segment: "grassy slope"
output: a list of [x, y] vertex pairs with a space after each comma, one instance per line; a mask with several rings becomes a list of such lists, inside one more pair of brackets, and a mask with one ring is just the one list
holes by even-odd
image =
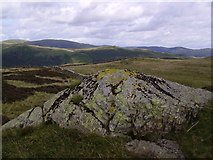
[[31, 46], [28, 45], [18, 44], [13, 45], [3, 44], [2, 52], [3, 66], [4, 67], [28, 66], [40, 66], [44, 65], [47, 66], [52, 65], [56, 65], [68, 63], [88, 63], [90, 62], [88, 56], [84, 54], [78, 54], [74, 53], [71, 51], [63, 49], [48, 48]]
[[30, 109], [35, 106], [41, 106], [45, 103], [44, 102], [51, 98], [54, 94], [52, 93], [40, 92], [36, 92], [32, 94], [34, 95], [29, 96], [23, 100], [13, 101], [15, 102], [7, 103], [3, 104], [3, 110], [2, 108], [3, 115], [9, 118], [9, 119], [13, 119], [15, 118], [24, 112]]
[[101, 47], [89, 49], [64, 49], [48, 47], [42, 47], [23, 44], [19, 44], [3, 43], [2, 51], [3, 67], [29, 66], [50, 66], [64, 64], [68, 63], [73, 64], [79, 64], [97, 63], [111, 61], [119, 59], [135, 57], [147, 57], [170, 58], [177, 58], [178, 56], [166, 53], [155, 52], [147, 50], [141, 49], [137, 49], [133, 50], [116, 47]]
[[38, 128], [34, 128], [30, 127], [23, 129], [10, 129], [3, 132], [3, 157], [6, 158], [77, 158], [110, 158], [129, 157], [128, 152], [125, 150], [124, 145], [128, 140], [128, 138], [120, 138], [104, 137], [94, 134], [84, 134], [76, 130], [70, 129], [62, 129], [55, 125], [47, 125], [43, 124]]
[[178, 56], [172, 54], [166, 53], [156, 52], [148, 50], [142, 49], [134, 49], [134, 50], [117, 47], [114, 47], [111, 46], [107, 47], [101, 47], [93, 49], [78, 50], [77, 52], [79, 53], [83, 53], [87, 55], [92, 58], [92, 63], [96, 63], [107, 62], [116, 60], [120, 59], [136, 57], [141, 57], [160, 58], [177, 58]]
[[45, 40], [31, 41], [26, 42], [26, 44], [41, 46], [48, 47], [54, 47], [63, 48], [76, 49], [91, 48], [98, 47], [93, 45], [81, 43], [71, 41], [63, 40], [62, 40], [46, 39]]
[[137, 71], [147, 74], [152, 75], [158, 76], [168, 80], [176, 82], [192, 87], [197, 88], [201, 88], [205, 86], [210, 86], [211, 84], [211, 59], [209, 56], [208, 58], [190, 59], [179, 60], [169, 59], [162, 59], [140, 58], [135, 58], [124, 60], [113, 62], [97, 64], [86, 65], [78, 66], [64, 66], [65, 68], [73, 70], [78, 73], [89, 74], [93, 74], [99, 71], [103, 70], [107, 68], [126, 69]]
[[10, 40], [6, 40], [2, 42], [4, 43], [15, 44], [19, 44], [27, 42], [26, 40], [16, 39], [12, 39]]
[[166, 48], [166, 47], [151, 46], [149, 47], [129, 47], [132, 48], [141, 48], [148, 49], [153, 51], [162, 52], [172, 53], [178, 55], [194, 56], [199, 57], [206, 57], [211, 56], [211, 50], [210, 48], [198, 49], [192, 49], [181, 47]]

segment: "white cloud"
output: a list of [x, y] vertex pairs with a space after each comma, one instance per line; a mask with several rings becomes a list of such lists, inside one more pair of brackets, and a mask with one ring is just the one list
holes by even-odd
[[3, 34], [2, 38], [28, 38], [31, 40], [50, 38], [70, 39], [85, 43], [98, 44], [106, 44], [124, 46], [148, 45], [175, 46], [180, 46], [196, 48], [210, 47], [211, 9], [211, 3], [188, 3], [172, 2], [164, 3], [156, 2], [152, 3], [148, 2], [144, 3], [139, 1], [135, 2], [104, 2], [100, 3], [92, 1], [85, 2], [84, 0], [79, 2], [47, 3], [4, 3], [2, 8], [3, 12], [2, 20]]

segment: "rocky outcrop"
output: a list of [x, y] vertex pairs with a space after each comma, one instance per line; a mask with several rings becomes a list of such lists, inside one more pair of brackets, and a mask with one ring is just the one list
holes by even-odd
[[55, 123], [64, 128], [77, 128], [85, 132], [95, 132], [103, 135], [110, 134], [127, 134], [131, 133], [132, 136], [142, 137], [153, 132], [160, 135], [166, 134], [172, 130], [178, 130], [182, 128], [183, 124], [190, 122], [191, 119], [195, 118], [198, 112], [209, 99], [211, 99], [211, 92], [201, 89], [195, 89], [188, 87], [153, 76], [151, 76], [136, 72], [132, 72], [125, 70], [108, 69], [91, 76], [84, 79], [82, 83], [73, 90], [69, 88], [57, 94], [48, 101], [42, 106], [37, 106], [25, 112], [15, 119], [10, 121], [3, 126], [3, 128], [12, 127], [23, 127], [40, 124], [42, 122], [51, 123]]

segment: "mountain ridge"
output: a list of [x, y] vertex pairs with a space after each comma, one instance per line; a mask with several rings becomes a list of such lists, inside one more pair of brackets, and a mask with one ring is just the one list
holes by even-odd
[[98, 63], [112, 61], [120, 59], [130, 58], [137, 57], [163, 58], [185, 58], [187, 57], [173, 55], [173, 54], [157, 52], [142, 49], [138, 49], [132, 50], [113, 46], [105, 47], [90, 48], [80, 49], [70, 49], [60, 48], [44, 47], [40, 47], [32, 45], [22, 44], [12, 44], [2, 43], [2, 51], [3, 67], [31, 66], [51, 66], [65, 64], [69, 63], [72, 64], [81, 64]]
[[70, 42], [78, 44], [82, 44], [98, 47], [105, 47], [114, 46], [124, 48], [134, 49], [145, 48], [157, 48], [174, 49], [181, 49], [179, 48], [186, 49], [197, 50], [208, 49], [212, 49], [207, 47], [205, 48], [192, 48], [180, 46], [168, 47], [160, 46], [156, 45], [155, 47], [155, 45], [151, 46], [139, 46], [141, 45], [135, 46], [120, 46], [104, 44], [102, 45], [95, 45], [87, 43], [85, 43], [74, 41], [63, 39], [56, 39], [46, 38], [48, 39], [33, 40], [17, 39], [10, 39], [1, 41], [1, 42], [6, 43], [11, 43], [16, 44], [21, 43], [30, 44], [30, 42], [32, 43], [43, 42], [47, 41], [48, 42], [54, 41], [59, 42]]
[[99, 47], [94, 45], [82, 43], [72, 41], [64, 40], [47, 39], [45, 39], [43, 40], [31, 41], [24, 42], [26, 43], [24, 44], [34, 45], [48, 47], [66, 48], [67, 49], [79, 49], [90, 48]]
[[170, 47], [154, 46], [132, 46], [134, 47], [129, 46], [131, 47], [127, 47], [125, 48], [134, 49], [138, 49], [140, 48], [152, 50], [152, 51], [163, 52], [171, 53], [177, 55], [193, 56], [198, 57], [207, 57], [211, 56], [211, 48], [192, 49], [184, 47], [174, 47], [168, 48]]

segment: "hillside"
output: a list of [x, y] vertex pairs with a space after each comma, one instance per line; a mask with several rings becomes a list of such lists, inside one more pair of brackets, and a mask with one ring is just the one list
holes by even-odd
[[[2, 41], [3, 43], [4, 44], [22, 44], [38, 46], [45, 47], [69, 49], [92, 49], [97, 48], [95, 49], [102, 48], [113, 48], [113, 46], [104, 45], [100, 46], [88, 44], [80, 43], [72, 41], [64, 40], [47, 39], [34, 41], [29, 41], [18, 39], [13, 39], [9, 40]], [[206, 57], [211, 56], [211, 50], [210, 48], [198, 49], [193, 49], [181, 47], [174, 47], [170, 48], [158, 46], [129, 46], [131, 47], [126, 47], [122, 49], [130, 49], [134, 51], [135, 52], [145, 49], [150, 50], [156, 52], [161, 52], [165, 55], [166, 53], [170, 53], [179, 56], [185, 56], [192, 57], [190, 56], [197, 57]], [[122, 48], [120, 47], [119, 47], [120, 49]]]
[[48, 47], [42, 47], [30, 45], [22, 44], [13, 44], [3, 43], [2, 47], [2, 51], [3, 67], [7, 67], [28, 66], [51, 66], [65, 64], [81, 64], [96, 63], [112, 61], [120, 59], [136, 57], [140, 57], [163, 58], [184, 58], [186, 57], [177, 56], [172, 54], [157, 52], [141, 49], [136, 49], [132, 50], [123, 48], [115, 47], [102, 47], [87, 49], [67, 49]]
[[92, 49], [76, 51], [79, 53], [83, 53], [89, 55], [91, 58], [92, 56], [92, 63], [98, 63], [112, 61], [120, 59], [137, 57], [141, 57], [158, 58], [183, 58], [185, 57], [177, 56], [172, 54], [166, 53], [156, 52], [148, 50], [140, 49], [136, 49], [132, 50], [118, 47], [108, 46], [110, 47], [101, 47], [96, 49]]
[[92, 48], [96, 47], [98, 46], [88, 44], [80, 43], [71, 41], [63, 40], [62, 40], [46, 39], [45, 40], [31, 41], [26, 42], [25, 44], [34, 45], [48, 47], [64, 48], [71, 49], [77, 49]]
[[73, 63], [71, 64], [80, 63], [90, 63], [88, 55], [83, 54], [79, 53], [77, 54], [71, 51], [62, 49], [58, 49], [39, 47], [26, 45], [24, 44], [17, 44], [13, 45], [3, 44], [2, 51], [2, 57], [3, 61], [2, 66], [5, 67], [29, 66], [50, 66], [63, 64], [68, 63]]
[[27, 41], [26, 40], [16, 39], [12, 39], [10, 40], [1, 41], [4, 43], [15, 44], [17, 44], [26, 43]]
[[206, 57], [211, 56], [211, 50], [210, 48], [200, 49], [192, 49], [181, 47], [166, 48], [166, 47], [151, 46], [149, 47], [143, 46], [141, 47], [128, 47], [126, 48], [134, 49], [138, 48], [147, 49], [158, 52], [164, 52], [171, 53], [177, 55], [191, 56], [200, 57]]

